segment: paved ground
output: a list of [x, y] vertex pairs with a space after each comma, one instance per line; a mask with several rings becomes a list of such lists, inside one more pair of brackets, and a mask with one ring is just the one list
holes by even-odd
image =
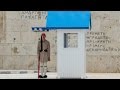
[[[37, 73], [31, 74], [32, 73], [28, 74], [30, 73], [26, 74], [0, 74], [0, 79], [38, 79], [37, 76], [38, 78], [37, 74], [38, 75]], [[48, 77], [48, 79], [56, 79], [57, 74], [55, 73], [47, 73]]]
[[120, 73], [88, 73], [86, 74], [88, 79], [120, 79]]
[[[120, 73], [88, 73], [86, 74], [87, 78], [85, 79], [120, 79]], [[32, 74], [32, 73], [28, 74], [0, 74], [0, 79], [37, 79], [37, 73]], [[57, 73], [47, 73], [48, 77], [48, 79], [57, 79], [56, 76], [57, 78]]]

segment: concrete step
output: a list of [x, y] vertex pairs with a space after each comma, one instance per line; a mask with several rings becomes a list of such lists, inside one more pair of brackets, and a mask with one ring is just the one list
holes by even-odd
[[[38, 71], [36, 70], [0, 70], [0, 74], [25, 74], [30, 73], [28, 74], [38, 73]], [[47, 72], [49, 72], [48, 70]]]

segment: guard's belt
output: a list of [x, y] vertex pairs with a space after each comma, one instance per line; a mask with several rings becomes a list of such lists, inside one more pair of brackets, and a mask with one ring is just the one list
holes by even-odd
[[44, 51], [45, 52], [49, 51], [46, 49], [44, 50], [40, 50], [40, 52]]

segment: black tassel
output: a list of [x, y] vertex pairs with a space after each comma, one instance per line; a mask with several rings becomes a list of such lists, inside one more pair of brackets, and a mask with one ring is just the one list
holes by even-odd
[[43, 47], [42, 36], [41, 37], [41, 51], [43, 51]]

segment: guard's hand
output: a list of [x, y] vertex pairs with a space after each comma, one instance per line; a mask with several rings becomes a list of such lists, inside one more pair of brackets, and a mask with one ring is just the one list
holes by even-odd
[[48, 58], [48, 61], [50, 61], [50, 58]]

